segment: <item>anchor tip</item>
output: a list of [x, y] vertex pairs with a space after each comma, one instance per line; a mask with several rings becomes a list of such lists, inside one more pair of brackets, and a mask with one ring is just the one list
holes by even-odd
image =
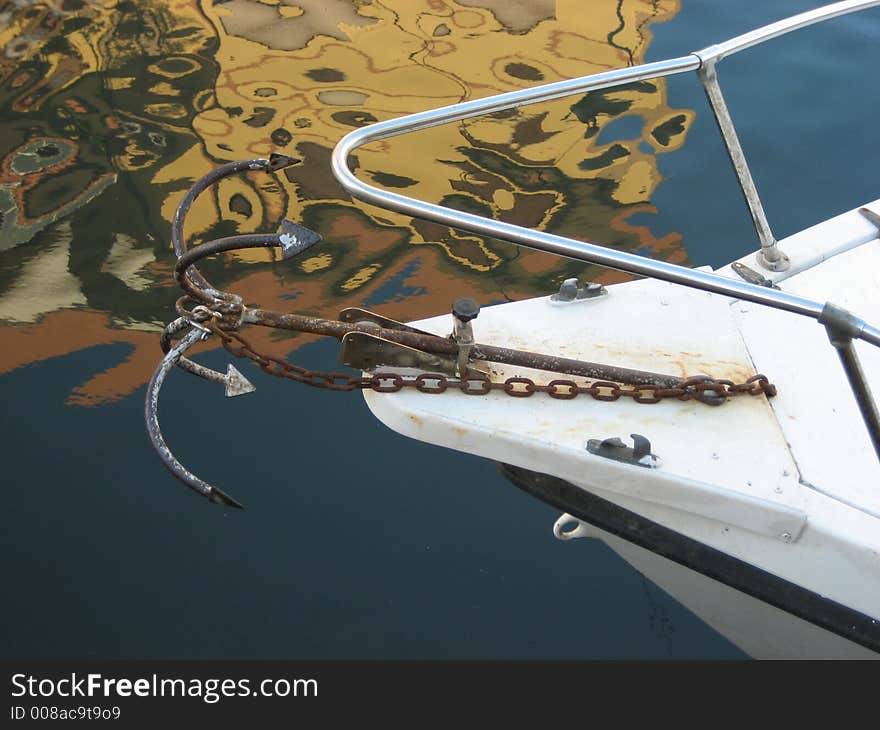
[[308, 248], [321, 240], [320, 234], [305, 227], [286, 219], [282, 221], [280, 237], [279, 238], [282, 248], [282, 256], [285, 260], [294, 257]]
[[270, 154], [267, 169], [273, 172], [299, 163], [303, 160], [282, 154], [274, 152]]
[[222, 491], [214, 487], [211, 492], [207, 495], [209, 500], [214, 503], [243, 510], [244, 506], [236, 500]]
[[225, 393], [226, 397], [235, 397], [255, 391], [256, 387], [236, 368], [230, 363], [227, 367], [227, 372], [224, 379]]

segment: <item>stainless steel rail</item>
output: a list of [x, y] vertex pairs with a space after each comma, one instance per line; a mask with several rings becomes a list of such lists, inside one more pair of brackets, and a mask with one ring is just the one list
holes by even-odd
[[761, 247], [756, 259], [760, 266], [775, 271], [788, 270], [791, 261], [779, 248], [766, 217], [764, 210], [726, 103], [718, 80], [715, 61], [704, 62], [697, 73], [716, 120], [730, 160], [736, 174], [759, 239]]
[[[610, 88], [637, 81], [701, 70], [727, 56], [794, 30], [844, 14], [880, 5], [880, 0], [846, 0], [785, 19], [685, 56], [548, 84], [448, 106], [374, 124], [351, 132], [337, 144], [332, 157], [332, 169], [339, 182], [353, 196], [386, 208], [460, 229], [575, 259], [736, 298], [818, 319], [824, 308], [824, 303], [779, 291], [601, 246], [478, 216], [380, 189], [358, 179], [348, 166], [349, 155], [365, 144], [402, 134], [472, 117], [575, 94]], [[853, 336], [880, 347], [880, 329], [854, 316]], [[719, 118], [722, 134], [726, 135], [725, 126]], [[731, 141], [725, 135], [725, 142], [731, 150]], [[772, 251], [765, 259], [773, 262]], [[747, 201], [752, 197], [744, 188]]]

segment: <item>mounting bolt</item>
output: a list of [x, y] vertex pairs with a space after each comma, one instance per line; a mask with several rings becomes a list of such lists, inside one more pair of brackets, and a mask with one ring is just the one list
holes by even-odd
[[787, 543], [791, 542], [792, 538], [792, 537], [791, 533], [787, 532], [783, 532], [780, 536], [780, 538], [783, 542]]
[[453, 324], [453, 330], [452, 337], [458, 345], [457, 370], [459, 378], [466, 378], [468, 373], [468, 361], [470, 352], [475, 343], [472, 322], [479, 314], [480, 306], [475, 300], [468, 297], [459, 297], [452, 304]]
[[457, 320], [463, 323], [469, 322], [477, 317], [480, 310], [480, 306], [474, 299], [467, 297], [459, 297], [453, 302], [452, 309], [452, 313]]

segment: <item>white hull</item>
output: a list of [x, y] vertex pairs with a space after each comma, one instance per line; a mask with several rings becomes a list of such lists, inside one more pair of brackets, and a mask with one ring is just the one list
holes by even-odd
[[599, 529], [590, 528], [591, 535], [602, 540], [628, 563], [650, 580], [668, 593], [709, 625], [751, 657], [757, 659], [880, 659], [877, 653], [727, 586]]

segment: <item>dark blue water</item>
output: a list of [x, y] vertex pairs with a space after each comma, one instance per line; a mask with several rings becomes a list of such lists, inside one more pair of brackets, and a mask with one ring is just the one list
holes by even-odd
[[[7, 461], [5, 472], [7, 528], [0, 539], [6, 564], [7, 657], [509, 658], [584, 657], [619, 658], [737, 656], [736, 651], [599, 543], [561, 544], [549, 530], [557, 514], [504, 481], [489, 462], [406, 440], [376, 423], [359, 397], [300, 388], [293, 393], [287, 383], [256, 375], [257, 393], [228, 401], [212, 388], [174, 373], [163, 395], [161, 414], [168, 441], [196, 473], [227, 488], [247, 504], [245, 513], [226, 513], [182, 492], [156, 459], [144, 436], [140, 397], [92, 409], [65, 407], [65, 393], [97, 365], [125, 357], [124, 346], [104, 346], [37, 365], [0, 380]], [[307, 347], [300, 360], [317, 366], [335, 358], [334, 342]], [[194, 411], [200, 422], [213, 424], [213, 438], [192, 434]], [[219, 368], [225, 358], [208, 355], [203, 361]]]
[[[2, 656], [9, 658], [739, 658], [742, 653], [596, 540], [559, 543], [550, 532], [558, 513], [514, 488], [486, 461], [404, 439], [375, 422], [359, 396], [293, 387], [248, 369], [258, 392], [228, 401], [213, 386], [174, 371], [162, 396], [161, 415], [168, 442], [191, 469], [246, 502], [244, 513], [227, 513], [185, 492], [162, 467], [145, 439], [142, 411], [143, 388], [121, 401], [84, 409], [64, 405], [69, 391], [91, 374], [126, 359], [128, 346], [109, 344], [35, 364], [1, 377], [4, 518], [0, 541], [4, 575]], [[771, 223], [780, 237], [876, 197], [876, 147], [871, 132], [880, 111], [869, 68], [877, 68], [880, 13], [870, 12], [769, 44], [723, 63], [719, 72]], [[698, 111], [684, 150], [660, 157], [664, 180], [653, 199], [659, 213], [641, 218], [657, 236], [680, 230], [693, 263], [718, 265], [755, 247], [754, 233], [698, 84], [690, 77], [670, 81], [670, 104]], [[813, 5], [805, 2], [741, 3], [687, 2], [673, 22], [654, 26], [648, 61], [681, 54]], [[327, 341], [300, 348], [297, 361], [324, 368], [336, 360], [336, 343]], [[217, 352], [202, 357], [205, 364], [223, 369], [228, 358]]]

